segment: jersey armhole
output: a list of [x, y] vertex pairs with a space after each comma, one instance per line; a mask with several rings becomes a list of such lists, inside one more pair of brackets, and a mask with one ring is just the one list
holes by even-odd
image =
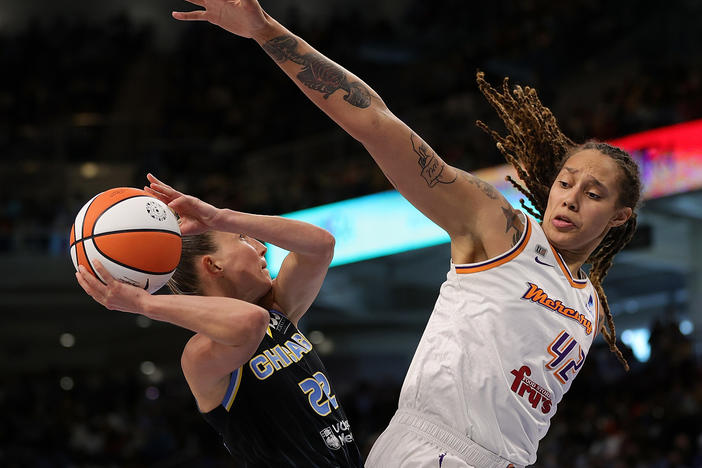
[[226, 392], [222, 401], [221, 406], [228, 412], [231, 408], [239, 390], [243, 373], [243, 366], [233, 371], [230, 375], [230, 381]]
[[596, 290], [593, 285], [593, 289], [595, 300], [595, 328], [594, 332], [593, 341], [600, 333], [600, 329], [603, 325], [603, 321], [600, 316], [602, 312], [602, 307], [599, 296]]
[[499, 255], [478, 263], [462, 264], [452, 264], [457, 274], [466, 274], [475, 273], [488, 270], [497, 267], [510, 261], [518, 256], [524, 249], [529, 241], [533, 229], [532, 222], [529, 218], [523, 211], [519, 210], [520, 219], [524, 224], [524, 230], [518, 242], [507, 251]]

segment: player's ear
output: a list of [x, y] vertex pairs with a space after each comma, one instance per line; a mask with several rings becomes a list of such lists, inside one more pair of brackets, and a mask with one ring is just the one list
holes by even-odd
[[209, 275], [218, 276], [222, 274], [223, 270], [221, 266], [212, 255], [204, 255], [201, 260], [201, 264], [203, 271]]
[[618, 208], [613, 216], [610, 220], [610, 227], [618, 227], [626, 223], [631, 216], [633, 212], [632, 208], [628, 207], [621, 207], [623, 208]]

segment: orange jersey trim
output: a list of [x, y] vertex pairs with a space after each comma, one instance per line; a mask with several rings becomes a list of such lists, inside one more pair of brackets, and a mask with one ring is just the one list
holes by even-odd
[[595, 327], [595, 333], [593, 337], [593, 341], [596, 338], [599, 333], [600, 323], [600, 300], [596, 289], [593, 287], [594, 296], [595, 300], [595, 321], [594, 319]]
[[494, 268], [510, 261], [520, 254], [526, 246], [530, 237], [532, 229], [531, 222], [526, 215], [525, 220], [526, 227], [524, 235], [517, 245], [503, 254], [495, 258], [479, 263], [463, 265], [456, 265], [455, 268], [456, 273], [461, 274], [466, 274], [484, 271]]
[[551, 249], [557, 262], [564, 273], [569, 282], [572, 287], [579, 289], [585, 288], [587, 285], [587, 278], [583, 280], [575, 279], [572, 275], [569, 269], [555, 248], [549, 243]]

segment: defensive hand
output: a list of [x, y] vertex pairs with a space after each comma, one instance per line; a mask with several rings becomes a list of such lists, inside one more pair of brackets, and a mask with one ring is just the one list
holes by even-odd
[[175, 19], [183, 21], [207, 21], [241, 37], [250, 38], [267, 25], [268, 17], [256, 0], [185, 0], [205, 9], [187, 12], [173, 12], [172, 15]]

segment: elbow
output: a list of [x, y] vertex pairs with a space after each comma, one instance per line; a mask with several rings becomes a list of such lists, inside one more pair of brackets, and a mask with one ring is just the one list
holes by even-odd
[[384, 128], [388, 123], [396, 118], [385, 105], [381, 100], [379, 103], [374, 103], [369, 111], [371, 111], [365, 119], [360, 120], [351, 128], [346, 129], [350, 135], [363, 144], [379, 136]]
[[330, 232], [323, 230], [324, 234], [320, 243], [321, 252], [324, 258], [330, 263], [333, 259], [336, 241], [334, 236]]
[[254, 306], [249, 312], [246, 320], [247, 324], [246, 338], [251, 339], [257, 346], [263, 337], [269, 324], [270, 319], [269, 312], [262, 307]]
[[266, 332], [270, 318], [267, 310], [254, 304], [250, 304], [245, 310], [233, 311], [228, 320], [229, 324], [235, 324], [235, 326], [229, 326], [219, 339], [212, 338], [223, 345], [239, 347], [250, 347], [255, 350]]

